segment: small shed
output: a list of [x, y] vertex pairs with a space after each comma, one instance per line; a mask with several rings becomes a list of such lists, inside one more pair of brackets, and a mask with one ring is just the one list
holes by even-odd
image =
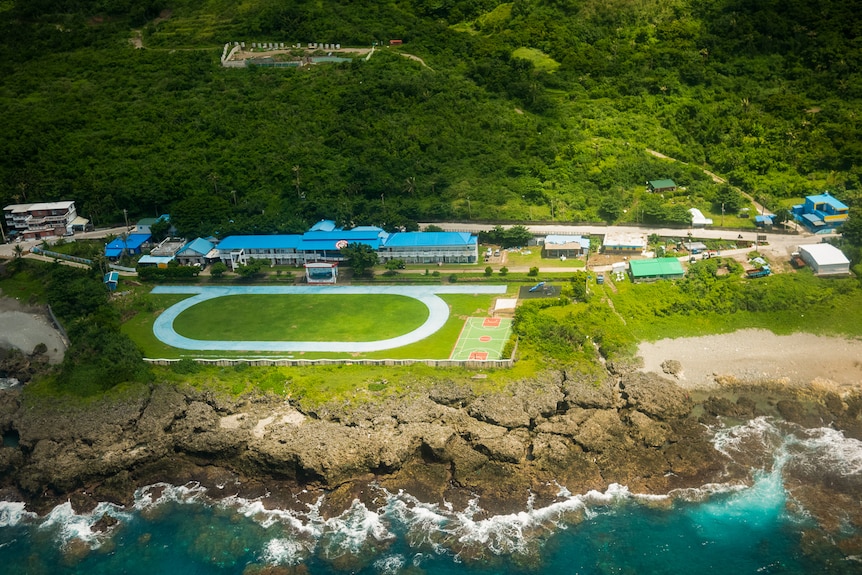
[[669, 258], [659, 258], [640, 260], [631, 260], [630, 263], [632, 281], [637, 282], [652, 281], [660, 279], [679, 279], [684, 277], [684, 270], [679, 260], [675, 258], [667, 257]]
[[647, 187], [650, 192], [656, 193], [671, 192], [677, 190], [677, 185], [673, 180], [669, 179], [659, 179], [657, 180], [652, 180], [647, 182]]
[[117, 289], [119, 277], [119, 272], [115, 271], [111, 271], [103, 275], [103, 280], [105, 284], [109, 291], [114, 291]]
[[841, 250], [830, 244], [826, 243], [806, 245], [800, 245], [798, 250], [799, 254], [803, 261], [811, 267], [815, 275], [821, 276], [832, 275], [850, 275], [850, 261]]
[[772, 227], [774, 222], [773, 221], [774, 215], [758, 215], [754, 217], [756, 226], [761, 227]]

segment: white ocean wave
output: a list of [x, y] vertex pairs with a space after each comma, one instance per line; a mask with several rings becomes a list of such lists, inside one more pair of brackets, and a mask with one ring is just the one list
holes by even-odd
[[824, 428], [806, 429], [801, 432], [804, 438], [790, 441], [791, 447], [801, 447], [802, 450], [794, 454], [794, 463], [844, 476], [854, 476], [862, 474], [862, 442], [856, 439], [845, 437], [843, 431], [822, 427]]
[[306, 556], [307, 550], [303, 544], [295, 539], [280, 538], [270, 540], [265, 544], [262, 556], [263, 561], [271, 565], [298, 565]]
[[406, 563], [406, 559], [401, 555], [389, 555], [381, 558], [374, 562], [374, 568], [382, 575], [396, 575], [399, 573]]
[[36, 518], [37, 514], [26, 511], [26, 505], [24, 502], [8, 501], [0, 501], [0, 527], [7, 527], [19, 525], [23, 520]]
[[135, 491], [134, 496], [134, 505], [135, 509], [142, 510], [169, 502], [188, 503], [201, 501], [205, 495], [207, 490], [197, 482], [191, 482], [184, 485], [178, 486], [167, 483], [160, 482], [154, 484], [145, 486]]
[[132, 515], [116, 505], [105, 502], [99, 503], [91, 512], [79, 514], [74, 511], [70, 502], [68, 501], [53, 508], [44, 518], [39, 525], [39, 529], [48, 530], [55, 529], [58, 541], [64, 545], [75, 539], [82, 541], [94, 549], [99, 548], [106, 537], [105, 533], [92, 529], [95, 525], [105, 514], [121, 521], [129, 521]]

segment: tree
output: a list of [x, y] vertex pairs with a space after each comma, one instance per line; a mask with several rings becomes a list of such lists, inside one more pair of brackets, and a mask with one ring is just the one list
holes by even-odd
[[406, 265], [405, 261], [403, 259], [399, 259], [391, 259], [386, 262], [385, 268], [390, 271], [394, 271], [398, 270], [405, 269]]
[[220, 261], [213, 264], [210, 268], [210, 275], [214, 278], [218, 279], [222, 277], [228, 270], [227, 265]]
[[852, 245], [858, 247], [862, 247], [862, 208], [858, 207], [854, 207], [849, 210], [849, 216], [847, 221], [841, 226], [840, 231], [843, 239]]
[[533, 234], [525, 227], [521, 225], [516, 225], [504, 231], [500, 243], [503, 248], [522, 246], [526, 245], [533, 238]]
[[171, 222], [165, 219], [161, 219], [150, 225], [150, 232], [153, 242], [157, 243], [163, 240], [167, 237], [171, 227]]
[[260, 274], [265, 263], [264, 260], [258, 260], [253, 258], [249, 258], [246, 264], [237, 266], [235, 272], [241, 277], [245, 279], [250, 279]]
[[721, 184], [718, 188], [713, 196], [713, 205], [716, 211], [721, 211], [723, 205], [724, 213], [735, 213], [745, 205], [745, 198], [734, 188], [727, 184]]
[[346, 258], [348, 264], [351, 268], [355, 277], [360, 277], [367, 274], [378, 262], [378, 255], [370, 245], [359, 243], [352, 243], [340, 250], [341, 254]]
[[485, 270], [484, 268], [484, 273], [485, 277], [489, 277], [492, 275], [493, 271], [492, 267], [490, 266], [486, 266]]

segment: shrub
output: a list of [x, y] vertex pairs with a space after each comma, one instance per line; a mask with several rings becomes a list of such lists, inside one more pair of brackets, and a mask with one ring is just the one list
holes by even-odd
[[533, 277], [539, 276], [538, 275], [539, 271], [539, 267], [531, 267], [528, 272], [528, 276]]
[[502, 276], [506, 276], [508, 273], [508, 268], [504, 266], [505, 267], [500, 268], [499, 273]]
[[455, 283], [458, 281], [458, 277], [456, 273], [455, 275], [454, 273], [449, 276], [448, 281], [451, 283]]
[[216, 262], [211, 266], [210, 271], [210, 275], [214, 278], [218, 279], [222, 277], [226, 273], [228, 269], [226, 265], [222, 262]]
[[492, 266], [488, 266], [484, 269], [484, 273], [485, 277], [489, 277], [492, 275], [493, 271], [491, 267]]

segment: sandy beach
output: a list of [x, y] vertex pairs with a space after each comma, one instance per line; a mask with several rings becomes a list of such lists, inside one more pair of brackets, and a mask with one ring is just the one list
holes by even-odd
[[713, 388], [719, 385], [718, 380], [737, 380], [742, 382], [779, 381], [799, 385], [814, 383], [825, 384], [840, 390], [862, 389], [862, 339], [848, 339], [800, 333], [789, 335], [776, 335], [766, 330], [748, 329], [726, 334], [643, 342], [639, 345], [638, 355], [644, 360], [643, 371], [663, 373], [662, 363], [668, 360], [675, 360], [681, 363], [682, 369], [676, 376], [679, 386], [691, 389]]

